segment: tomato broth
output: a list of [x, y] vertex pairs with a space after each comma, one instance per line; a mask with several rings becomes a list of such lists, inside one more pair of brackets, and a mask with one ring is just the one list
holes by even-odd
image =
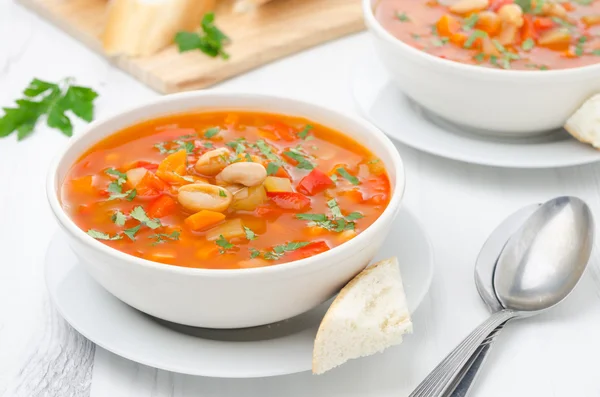
[[70, 169], [62, 186], [61, 201], [64, 209], [80, 228], [106, 245], [128, 254], [158, 262], [185, 267], [227, 269], [269, 266], [308, 257], [326, 251], [351, 239], [371, 225], [382, 213], [388, 204], [391, 193], [390, 181], [382, 162], [366, 148], [342, 133], [305, 119], [257, 112], [222, 111], [206, 113], [188, 113], [158, 118], [137, 124], [119, 131], [91, 147]]
[[381, 25], [393, 35], [407, 44], [434, 56], [463, 63], [502, 69], [535, 70], [567, 69], [595, 64], [600, 61], [600, 0], [572, 0], [562, 1], [540, 0], [420, 0], [413, 1], [399, 0], [379, 0], [374, 7], [375, 15]]

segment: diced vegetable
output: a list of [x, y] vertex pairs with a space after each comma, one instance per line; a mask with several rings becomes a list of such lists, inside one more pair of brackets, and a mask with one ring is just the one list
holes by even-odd
[[459, 21], [455, 17], [446, 14], [441, 17], [436, 24], [438, 34], [443, 37], [449, 37], [456, 33], [458, 33], [461, 27]]
[[177, 209], [177, 205], [174, 199], [167, 195], [163, 195], [157, 199], [152, 202], [148, 208], [147, 214], [151, 218], [161, 218], [172, 214]]
[[525, 41], [528, 39], [536, 40], [538, 37], [538, 33], [535, 27], [534, 22], [531, 16], [529, 15], [525, 15], [524, 18], [523, 22], [523, 26], [521, 28], [521, 41]]
[[516, 42], [517, 36], [519, 32], [519, 28], [515, 25], [509, 24], [503, 24], [500, 33], [496, 37], [497, 41], [501, 44], [507, 46], [505, 45], [510, 45]]
[[205, 261], [212, 259], [218, 256], [219, 254], [219, 248], [213, 243], [209, 243], [211, 244], [204, 244], [198, 249], [197, 250], [195, 254], [195, 257], [200, 260]]
[[78, 193], [93, 195], [97, 193], [97, 189], [93, 185], [93, 178], [92, 174], [87, 176], [76, 179], [73, 179], [71, 182], [72, 190]]
[[311, 205], [311, 199], [302, 194], [293, 192], [268, 192], [267, 195], [278, 207], [285, 209], [299, 211], [303, 211], [308, 209]]
[[166, 182], [178, 184], [185, 184], [192, 183], [195, 181], [185, 178], [187, 161], [187, 150], [180, 150], [168, 156], [160, 163], [156, 173], [157, 176]]
[[221, 235], [227, 240], [235, 238], [240, 238], [245, 236], [245, 233], [241, 219], [237, 218], [234, 218], [223, 223], [207, 231], [206, 237], [208, 241], [214, 241], [218, 239]]
[[262, 185], [253, 187], [245, 188], [240, 190], [234, 195], [233, 202], [231, 206], [232, 210], [239, 210], [252, 211], [258, 206], [263, 204], [267, 201], [267, 197], [265, 189]]
[[[555, 26], [555, 24], [552, 20], [551, 18], [545, 17], [536, 17], [533, 22], [535, 30], [540, 31], [549, 29]], [[599, 17], [599, 24], [600, 22], [600, 15]], [[585, 19], [586, 17], [581, 18]], [[585, 20], [584, 21], [585, 24]]]
[[127, 183], [129, 187], [134, 188], [139, 184], [144, 177], [148, 171], [146, 168], [133, 168], [135, 169], [131, 169], [126, 172], [127, 179]]
[[186, 226], [190, 229], [194, 231], [199, 231], [213, 226], [223, 221], [226, 217], [224, 214], [217, 212], [205, 210], [202, 210], [186, 218], [184, 222]]
[[451, 36], [450, 37], [450, 42], [460, 47], [464, 47], [465, 44], [468, 39], [469, 36], [467, 34], [460, 32], [461, 33], [456, 33]]
[[135, 187], [136, 192], [138, 197], [149, 197], [158, 195], [162, 192], [167, 189], [168, 185], [165, 184], [162, 180], [157, 177], [152, 172], [148, 171], [144, 175], [140, 181]]
[[556, 50], [560, 50], [564, 51], [568, 50], [571, 42], [571, 35], [569, 31], [563, 28], [556, 28], [543, 33], [538, 40], [538, 44], [542, 46]]
[[254, 212], [256, 216], [263, 218], [270, 218], [278, 216], [282, 214], [282, 210], [278, 208], [274, 208], [265, 206], [260, 206], [256, 208]]
[[268, 176], [264, 182], [264, 186], [267, 192], [292, 192], [293, 190], [290, 180], [291, 179], [271, 176]]
[[300, 181], [296, 189], [301, 193], [308, 195], [314, 195], [323, 191], [330, 187], [334, 184], [330, 177], [323, 172], [315, 168], [306, 176]]
[[174, 264], [177, 257], [175, 251], [157, 251], [153, 252], [145, 253], [144, 258], [150, 260], [156, 262], [168, 264]]
[[325, 241], [316, 241], [318, 242], [313, 242], [305, 246], [287, 254], [288, 257], [292, 260], [297, 260], [313, 256], [326, 251], [330, 249], [328, 245]]
[[483, 31], [487, 33], [491, 36], [495, 35], [499, 32], [501, 24], [500, 19], [496, 13], [492, 11], [485, 11], [478, 13], [479, 17], [475, 25], [475, 28]]
[[595, 26], [600, 24], [600, 14], [596, 14], [594, 15], [587, 15], [582, 17], [581, 19], [584, 24], [588, 27]]
[[263, 267], [271, 265], [271, 263], [270, 262], [260, 258], [251, 258], [251, 259], [239, 261], [238, 266], [241, 268], [250, 268]]

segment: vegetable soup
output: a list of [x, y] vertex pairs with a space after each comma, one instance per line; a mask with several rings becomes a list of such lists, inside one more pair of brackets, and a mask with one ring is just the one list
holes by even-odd
[[64, 209], [79, 227], [91, 236], [120, 251], [157, 262], [187, 267], [227, 269], [269, 266], [309, 257], [328, 250], [351, 239], [370, 225], [382, 214], [390, 199], [390, 182], [382, 162], [363, 146], [341, 133], [304, 119], [272, 114], [236, 111], [180, 114], [147, 121], [127, 128], [97, 143], [71, 167], [62, 187], [61, 199]]
[[385, 29], [407, 44], [438, 57], [464, 63], [504, 69], [541, 70], [575, 68], [600, 62], [600, 0], [594, 0], [425, 0], [408, 1], [402, 0], [379, 0], [374, 9], [376, 17]]

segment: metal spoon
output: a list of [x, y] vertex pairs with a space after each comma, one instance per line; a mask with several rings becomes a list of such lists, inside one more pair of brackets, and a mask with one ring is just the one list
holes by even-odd
[[457, 377], [479, 347], [498, 326], [513, 318], [530, 316], [550, 308], [566, 298], [580, 279], [588, 263], [593, 243], [594, 223], [590, 208], [581, 200], [574, 197], [559, 197], [545, 203], [536, 210], [509, 240], [498, 261], [494, 275], [494, 289], [498, 298], [504, 309], [495, 313], [477, 328], [454, 349], [424, 380], [409, 397], [436, 397], [444, 395], [455, 382]]
[[[492, 233], [484, 243], [477, 258], [475, 268], [475, 283], [479, 294], [492, 313], [503, 309], [495, 294], [493, 283], [493, 276], [497, 261], [509, 239], [538, 208], [541, 204], [532, 204], [518, 210], [505, 219]], [[471, 358], [470, 363], [463, 368], [457, 380], [457, 386], [450, 388], [452, 397], [467, 397], [472, 386], [485, 360], [495, 338], [504, 325], [500, 325], [478, 349]]]

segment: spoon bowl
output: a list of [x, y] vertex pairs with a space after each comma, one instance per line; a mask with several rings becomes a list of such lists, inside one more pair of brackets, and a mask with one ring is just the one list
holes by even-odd
[[593, 244], [594, 226], [593, 217], [589, 208], [582, 200], [574, 197], [559, 197], [540, 206], [509, 240], [499, 257], [494, 275], [494, 288], [499, 302], [507, 309], [526, 315], [545, 310], [561, 302], [575, 287], [585, 270], [590, 257]]

